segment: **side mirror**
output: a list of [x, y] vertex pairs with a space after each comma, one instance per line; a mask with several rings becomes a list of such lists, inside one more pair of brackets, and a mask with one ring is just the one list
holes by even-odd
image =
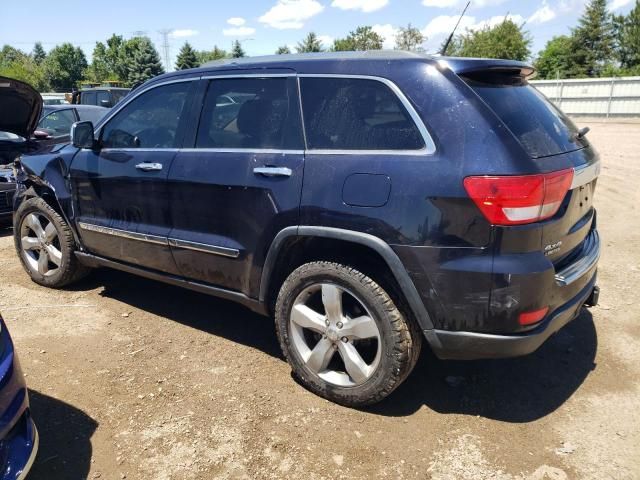
[[100, 106], [107, 108], [112, 108], [113, 106], [112, 102], [109, 100], [100, 100]]
[[89, 121], [80, 121], [82, 122], [77, 122], [72, 125], [70, 136], [73, 145], [78, 148], [87, 148], [92, 149], [95, 145], [95, 136], [93, 124]]
[[51, 138], [51, 136], [48, 131], [40, 130], [35, 130], [33, 133], [33, 138], [36, 140], [46, 140]]

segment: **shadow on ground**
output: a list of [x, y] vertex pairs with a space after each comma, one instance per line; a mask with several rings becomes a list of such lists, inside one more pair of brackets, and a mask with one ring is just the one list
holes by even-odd
[[[476, 415], [507, 422], [530, 422], [550, 414], [564, 403], [580, 386], [595, 366], [594, 361], [597, 348], [597, 336], [591, 313], [584, 308], [579, 317], [553, 336], [535, 353], [522, 358], [463, 362], [438, 360], [426, 347], [412, 375], [385, 401], [366, 410], [372, 413], [388, 416], [405, 416], [414, 413], [424, 405], [437, 412]], [[256, 314], [237, 304], [120, 272], [108, 270], [99, 270], [75, 288], [90, 289], [104, 286], [103, 295], [132, 306], [226, 339], [258, 349], [274, 357], [282, 359], [272, 320]]]
[[40, 442], [37, 456], [28, 478], [32, 480], [81, 479], [87, 478], [90, 470], [92, 452], [91, 437], [98, 426], [97, 422], [80, 410], [66, 403], [30, 389], [29, 394], [32, 413], [39, 432]]
[[13, 235], [13, 229], [10, 227], [0, 224], [0, 238], [11, 236]]

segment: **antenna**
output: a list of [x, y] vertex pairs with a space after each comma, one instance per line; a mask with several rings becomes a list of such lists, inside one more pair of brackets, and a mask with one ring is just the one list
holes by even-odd
[[163, 29], [158, 31], [162, 38], [162, 45], [161, 45], [163, 52], [165, 67], [166, 72], [170, 71], [169, 56], [170, 58], [170, 49], [169, 36], [173, 30], [171, 29]]
[[444, 45], [440, 53], [441, 55], [445, 55], [448, 47], [462, 18], [463, 18], [471, 2], [470, 0], [469, 0], [466, 5], [463, 11], [450, 35]]

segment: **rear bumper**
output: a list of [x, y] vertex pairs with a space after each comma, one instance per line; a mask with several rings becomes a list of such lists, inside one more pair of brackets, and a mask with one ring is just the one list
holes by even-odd
[[499, 335], [471, 332], [439, 330], [428, 330], [424, 333], [438, 359], [467, 360], [489, 358], [502, 358], [526, 355], [535, 351], [552, 335], [572, 320], [577, 317], [583, 304], [590, 298], [596, 283], [596, 272], [584, 288], [574, 297], [560, 308], [556, 309], [549, 319], [535, 329], [522, 334], [506, 335]]

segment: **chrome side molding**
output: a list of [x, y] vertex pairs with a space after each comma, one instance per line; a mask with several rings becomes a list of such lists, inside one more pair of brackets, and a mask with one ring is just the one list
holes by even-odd
[[237, 249], [210, 245], [201, 243], [169, 238], [168, 243], [170, 247], [192, 250], [207, 253], [228, 257], [233, 258], [238, 258], [241, 252]]

